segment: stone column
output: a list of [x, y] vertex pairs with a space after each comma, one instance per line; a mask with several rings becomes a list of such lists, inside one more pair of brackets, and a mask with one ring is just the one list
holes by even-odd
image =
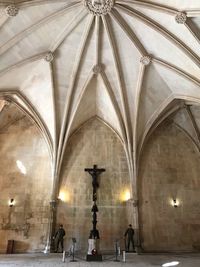
[[51, 228], [50, 235], [50, 252], [54, 252], [55, 250], [55, 240], [54, 235], [55, 237], [56, 223], [57, 207], [57, 200], [52, 200], [51, 203], [51, 226], [50, 230]]
[[50, 217], [49, 234], [49, 249], [51, 253], [54, 253], [55, 249], [55, 237], [54, 239], [56, 228], [57, 208], [58, 202], [58, 195], [59, 175], [57, 175], [56, 168], [56, 161], [54, 161], [53, 164], [53, 174], [54, 180], [53, 184], [52, 195], [50, 203]]
[[46, 246], [44, 250], [44, 253], [54, 252], [55, 250], [55, 242], [54, 238], [55, 234], [56, 218], [57, 202], [57, 200], [54, 200], [54, 199], [50, 201], [50, 211], [48, 227], [47, 241]]
[[127, 202], [126, 206], [127, 210], [127, 218], [129, 223], [132, 224], [133, 228], [135, 231], [135, 235], [134, 239], [136, 248], [140, 249], [141, 245], [140, 241], [139, 228], [139, 220], [138, 216], [139, 212], [138, 207], [138, 199], [129, 199]]

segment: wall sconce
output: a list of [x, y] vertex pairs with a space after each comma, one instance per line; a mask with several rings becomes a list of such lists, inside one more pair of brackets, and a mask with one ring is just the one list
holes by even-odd
[[123, 202], [126, 202], [130, 200], [131, 198], [131, 194], [129, 190], [127, 188], [126, 190], [121, 192], [120, 196], [120, 200]]
[[172, 206], [176, 208], [179, 206], [179, 201], [177, 199], [173, 199], [172, 202]]
[[13, 207], [15, 203], [14, 199], [13, 198], [9, 200], [9, 207]]
[[62, 202], [66, 202], [66, 203], [70, 201], [70, 194], [67, 190], [63, 189], [59, 192], [59, 194], [58, 199], [62, 201]]

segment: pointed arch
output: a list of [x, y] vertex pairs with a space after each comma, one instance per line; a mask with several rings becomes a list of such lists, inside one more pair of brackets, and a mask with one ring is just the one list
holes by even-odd
[[16, 90], [1, 90], [0, 93], [0, 97], [14, 103], [17, 107], [25, 113], [36, 125], [39, 130], [42, 134], [47, 144], [49, 151], [51, 159], [53, 158], [53, 142], [50, 134], [42, 119], [38, 113], [34, 108], [26, 97], [20, 92]]
[[198, 98], [183, 95], [177, 94], [172, 94], [166, 99], [154, 113], [150, 120], [149, 120], [144, 133], [138, 145], [138, 149], [139, 153], [138, 156], [138, 164], [139, 166], [139, 161], [143, 147], [146, 142], [147, 139], [156, 129], [163, 121], [164, 120], [175, 112], [176, 112], [181, 108], [183, 107], [183, 101], [189, 101], [200, 104], [200, 99]]

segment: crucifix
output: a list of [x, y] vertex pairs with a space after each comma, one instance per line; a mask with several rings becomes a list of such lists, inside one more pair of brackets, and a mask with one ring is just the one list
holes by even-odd
[[97, 189], [99, 186], [99, 185], [97, 177], [103, 172], [105, 172], [105, 169], [102, 168], [100, 169], [97, 168], [97, 165], [94, 165], [93, 168], [85, 168], [85, 171], [89, 173], [92, 177], [93, 194], [93, 201], [96, 201], [97, 199]]
[[92, 224], [93, 222], [93, 228], [90, 232], [90, 234], [89, 238], [92, 239], [99, 239], [99, 233], [97, 229], [96, 228], [97, 220], [97, 216], [98, 208], [96, 203], [97, 199], [97, 189], [99, 186], [98, 179], [97, 179], [99, 175], [103, 172], [105, 172], [105, 169], [101, 168], [102, 169], [97, 168], [97, 165], [94, 165], [93, 168], [85, 168], [85, 171], [89, 173], [92, 177], [93, 195], [93, 203], [92, 210], [91, 210], [93, 213], [93, 219]]

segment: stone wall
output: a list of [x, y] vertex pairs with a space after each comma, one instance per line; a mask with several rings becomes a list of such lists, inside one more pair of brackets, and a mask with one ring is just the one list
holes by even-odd
[[[49, 204], [52, 186], [50, 159], [46, 144], [41, 134], [33, 123], [24, 114], [11, 104], [10, 106], [5, 108], [0, 114], [0, 202], [0, 253], [6, 253], [7, 240], [15, 240], [14, 252], [27, 252], [40, 251], [44, 248], [47, 236], [49, 210]], [[9, 199], [14, 199], [14, 206], [10, 208], [8, 203]]]
[[[195, 251], [200, 249], [200, 196], [200, 155], [193, 143], [185, 133], [172, 124], [162, 124], [152, 135], [145, 146], [141, 159], [141, 163], [139, 175], [139, 187], [140, 221], [142, 244], [143, 248], [147, 251]], [[181, 203], [176, 209], [172, 205], [173, 198]]]
[[[92, 201], [92, 179], [90, 175], [84, 171], [84, 168], [92, 167], [95, 163], [101, 168], [105, 168], [106, 172], [102, 173], [99, 180], [100, 186], [98, 190], [98, 222], [97, 227], [100, 233], [101, 242], [100, 245], [102, 250], [114, 250], [114, 242], [116, 238], [121, 238], [123, 235], [128, 223], [126, 213], [126, 204], [125, 200], [127, 191], [130, 191], [130, 184], [126, 156], [122, 145], [119, 139], [110, 129], [97, 119], [95, 119], [86, 124], [76, 133], [71, 138], [66, 150], [63, 168], [62, 180], [60, 190], [65, 201], [60, 201], [58, 208], [57, 219], [57, 224], [62, 223], [66, 231], [65, 246], [67, 250], [71, 242], [71, 237], [76, 237], [77, 241], [77, 248], [83, 251], [87, 251], [87, 244], [90, 230], [92, 229], [92, 215], [91, 211]], [[123, 245], [123, 239], [120, 244]]]

